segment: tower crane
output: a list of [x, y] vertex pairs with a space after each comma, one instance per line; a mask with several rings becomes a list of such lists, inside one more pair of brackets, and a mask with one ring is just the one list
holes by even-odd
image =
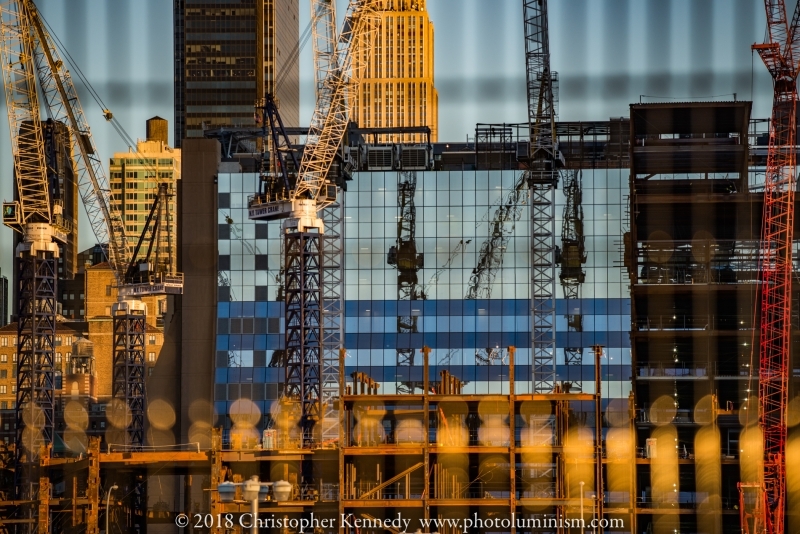
[[[108, 243], [107, 257], [118, 286], [118, 301], [113, 307], [114, 369], [113, 395], [122, 401], [123, 420], [128, 420], [124, 441], [131, 447], [140, 448], [144, 440], [144, 348], [146, 307], [140, 298], [146, 295], [182, 293], [183, 276], [172, 271], [172, 261], [161, 261], [159, 243], [167, 230], [165, 202], [171, 191], [162, 183], [134, 254], [127, 243], [122, 219], [110, 197], [110, 188], [70, 75], [32, 0], [10, 0], [0, 4], [0, 49], [16, 179], [17, 201], [3, 203], [3, 223], [24, 236], [16, 252], [19, 283], [19, 365], [17, 395], [17, 496], [23, 499], [34, 499], [37, 490], [32, 468], [37, 462], [40, 446], [53, 442], [54, 354], [57, 243], [66, 239], [66, 227], [59, 202], [49, 197], [40, 112], [39, 94], [50, 118], [67, 126], [75, 149], [72, 162], [84, 206], [98, 243]], [[150, 241], [143, 259], [137, 259], [136, 255], [146, 241]]]
[[304, 447], [312, 447], [320, 442], [321, 437], [314, 427], [325, 415], [325, 400], [321, 391], [323, 364], [321, 357], [321, 341], [324, 335], [322, 320], [322, 239], [326, 228], [318, 213], [337, 201], [336, 187], [327, 176], [345, 133], [350, 113], [351, 80], [360, 77], [353, 62], [353, 52], [356, 44], [364, 50], [369, 48], [380, 21], [378, 14], [383, 0], [350, 0], [342, 29], [338, 36], [334, 55], [318, 87], [317, 102], [312, 118], [305, 148], [296, 177], [281, 173], [281, 179], [275, 180], [270, 175], [262, 178], [259, 192], [248, 198], [248, 212], [250, 220], [283, 220], [284, 260], [286, 367], [285, 396], [299, 401], [301, 412], [301, 425]]
[[[16, 405], [16, 455], [15, 488], [18, 500], [30, 501], [38, 497], [38, 480], [36, 472], [42, 447], [52, 443], [54, 430], [54, 351], [56, 312], [58, 242], [65, 242], [68, 228], [61, 221], [62, 206], [51, 200], [34, 66], [34, 42], [30, 33], [30, 14], [14, 1], [0, 5], [0, 27], [2, 42], [0, 50], [18, 201], [3, 204], [3, 223], [21, 233], [23, 238], [16, 250], [16, 265], [18, 285], [18, 363]], [[28, 520], [36, 516], [32, 505], [23, 512]]]
[[532, 241], [531, 262], [532, 339], [533, 391], [537, 393], [547, 393], [554, 390], [556, 373], [555, 336], [555, 218], [555, 202], [554, 195], [558, 179], [558, 167], [563, 166], [563, 157], [558, 150], [555, 132], [555, 114], [553, 83], [555, 75], [550, 68], [549, 36], [547, 10], [547, 0], [523, 0], [523, 13], [525, 48], [528, 115], [530, 142], [530, 155], [524, 177], [529, 187], [531, 198]]
[[[797, 76], [800, 69], [800, 4], [796, 7], [789, 25], [784, 0], [765, 0], [768, 31], [767, 43], [753, 45], [773, 79], [773, 101], [765, 178], [761, 241], [760, 276], [759, 402], [758, 419], [763, 441], [763, 480], [740, 483], [740, 510], [743, 530], [751, 534], [783, 534], [786, 505], [786, 458], [787, 418], [791, 322], [792, 253], [796, 175], [796, 148]], [[748, 490], [756, 494], [755, 507], [750, 511], [745, 509], [745, 494]]]
[[[73, 159], [77, 171], [79, 192], [96, 238], [100, 243], [108, 242], [108, 262], [114, 274], [118, 288], [118, 300], [112, 308], [114, 349], [113, 396], [124, 402], [125, 416], [130, 418], [124, 444], [136, 448], [144, 444], [145, 391], [144, 386], [144, 347], [146, 307], [140, 297], [152, 295], [181, 294], [183, 290], [183, 275], [174, 271], [173, 263], [170, 258], [161, 255], [160, 245], [168, 229], [166, 208], [169, 197], [173, 195], [166, 183], [159, 183], [157, 194], [137, 244], [133, 252], [128, 244], [122, 218], [110, 196], [110, 189], [105, 172], [71, 77], [52, 38], [47, 31], [32, 0], [21, 0], [20, 5], [30, 12], [31, 30], [36, 47], [35, 59], [39, 83], [48, 110], [53, 119], [68, 125], [77, 150]], [[144, 242], [149, 242], [146, 254], [139, 258], [139, 252]]]

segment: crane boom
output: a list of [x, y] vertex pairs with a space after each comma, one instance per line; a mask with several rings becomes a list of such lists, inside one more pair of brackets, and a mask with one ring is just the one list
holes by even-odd
[[490, 298], [492, 286], [498, 270], [502, 267], [503, 257], [516, 223], [522, 217], [522, 206], [527, 202], [527, 181], [523, 174], [495, 212], [489, 227], [490, 236], [482, 245], [479, 252], [479, 258], [476, 266], [471, 273], [468, 290], [465, 299], [470, 300], [481, 298]]
[[[34, 73], [34, 45], [29, 33], [30, 23], [28, 12], [17, 1], [8, 1], [0, 5], [0, 13], [2, 28], [2, 47], [0, 51], [3, 63], [3, 77], [15, 176], [19, 200], [17, 205], [7, 204], [4, 214], [4, 220], [21, 233], [23, 224], [30, 222], [51, 222], [51, 210], [39, 105]], [[12, 226], [12, 215], [15, 220]]]
[[74, 146], [78, 148], [74, 161], [77, 172], [79, 192], [94, 234], [99, 243], [108, 243], [108, 261], [120, 285], [124, 282], [124, 276], [131, 259], [131, 252], [125, 237], [123, 221], [110, 198], [110, 186], [71, 77], [51, 37], [44, 27], [32, 0], [22, 0], [22, 4], [28, 12], [37, 45], [35, 50], [36, 70], [44, 98], [54, 120], [69, 125]]
[[312, 5], [312, 38], [315, 84], [315, 97], [318, 98], [323, 89], [327, 74], [334, 67], [337, 46], [335, 4], [334, 0], [313, 0]]
[[[378, 0], [366, 0], [359, 2], [350, 2], [343, 29], [338, 38], [335, 53], [323, 82], [319, 86], [317, 101], [309, 128], [308, 138], [301, 163], [299, 180], [291, 198], [296, 199], [310, 198], [317, 201], [317, 211], [335, 201], [335, 189], [332, 196], [328, 190], [322, 195], [328, 171], [343, 139], [349, 120], [352, 103], [350, 98], [353, 79], [360, 78], [360, 73], [354, 72], [353, 59], [355, 48], [363, 43], [370, 43], [379, 25], [378, 7], [383, 3]], [[365, 64], [359, 63], [359, 67], [363, 70]]]

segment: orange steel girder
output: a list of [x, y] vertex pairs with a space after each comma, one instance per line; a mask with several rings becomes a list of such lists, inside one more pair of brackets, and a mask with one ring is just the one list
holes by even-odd
[[[787, 431], [786, 410], [788, 402], [788, 368], [791, 326], [791, 291], [794, 193], [796, 170], [796, 119], [797, 97], [796, 81], [797, 71], [792, 52], [792, 42], [796, 27], [796, 15], [790, 31], [786, 23], [785, 7], [782, 0], [765, 0], [771, 42], [754, 46], [773, 78], [774, 93], [765, 184], [760, 270], [761, 281], [760, 292], [761, 316], [760, 320], [759, 369], [759, 422], [763, 435], [763, 486], [752, 516], [754, 534], [782, 534], [784, 530], [784, 514], [786, 502], [785, 457]], [[749, 531], [749, 525], [743, 524], [743, 528]]]

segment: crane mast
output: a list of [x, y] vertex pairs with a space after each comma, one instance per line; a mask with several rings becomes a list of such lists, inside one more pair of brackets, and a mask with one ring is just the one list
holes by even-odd
[[[321, 389], [323, 413], [321, 438], [324, 443], [332, 443], [338, 439], [339, 425], [335, 406], [339, 393], [340, 376], [339, 355], [344, 340], [343, 257], [343, 197], [338, 196], [337, 201], [319, 211], [326, 230], [321, 238], [321, 310], [322, 332], [321, 346], [322, 354]], [[337, 42], [335, 0], [313, 0], [312, 5], [312, 30], [315, 83], [315, 100], [324, 89], [323, 85], [336, 57]]]
[[[765, 177], [761, 243], [760, 278], [759, 401], [758, 417], [763, 443], [763, 480], [740, 484], [742, 529], [751, 534], [783, 534], [786, 503], [786, 453], [789, 364], [791, 324], [792, 253], [796, 175], [796, 133], [797, 91], [796, 80], [800, 66], [800, 5], [796, 6], [790, 26], [783, 0], [765, 0], [769, 39], [766, 43], [753, 45], [773, 79], [773, 102]], [[748, 489], [755, 492], [756, 498], [752, 511], [746, 510], [745, 493]]]
[[[324, 376], [333, 374], [333, 368], [323, 360], [325, 284], [325, 226], [319, 214], [337, 202], [336, 186], [326, 178], [344, 137], [350, 113], [352, 80], [360, 77], [352, 59], [357, 45], [360, 51], [368, 50], [380, 21], [378, 14], [383, 0], [351, 0], [330, 61], [315, 60], [315, 67], [328, 66], [327, 71], [317, 75], [317, 100], [297, 178], [282, 186], [264, 189], [248, 198], [249, 218], [257, 220], [283, 219], [284, 259], [286, 374], [284, 395], [300, 404], [303, 447], [313, 447], [322, 441], [321, 427], [314, 427], [324, 419], [329, 410], [322, 388]], [[326, 49], [325, 41], [318, 39], [315, 28], [315, 53]], [[321, 22], [313, 26], [330, 27], [330, 22]], [[330, 14], [322, 17], [330, 21]]]
[[549, 393], [555, 389], [556, 364], [555, 343], [555, 249], [555, 203], [554, 194], [558, 178], [558, 167], [563, 158], [558, 151], [555, 134], [555, 112], [553, 82], [555, 74], [550, 71], [550, 60], [547, 6], [547, 0], [523, 0], [523, 13], [525, 49], [528, 115], [530, 138], [529, 164], [524, 174], [531, 196], [531, 261], [532, 341], [533, 393]]

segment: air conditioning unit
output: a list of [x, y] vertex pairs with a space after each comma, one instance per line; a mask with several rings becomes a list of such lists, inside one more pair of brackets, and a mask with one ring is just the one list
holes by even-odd
[[365, 146], [366, 152], [366, 170], [371, 171], [380, 171], [395, 170], [394, 159], [395, 152], [394, 147], [390, 145], [391, 146]]
[[400, 152], [400, 168], [404, 170], [428, 170], [432, 168], [432, 152], [429, 146], [423, 145], [399, 145], [398, 148]]

